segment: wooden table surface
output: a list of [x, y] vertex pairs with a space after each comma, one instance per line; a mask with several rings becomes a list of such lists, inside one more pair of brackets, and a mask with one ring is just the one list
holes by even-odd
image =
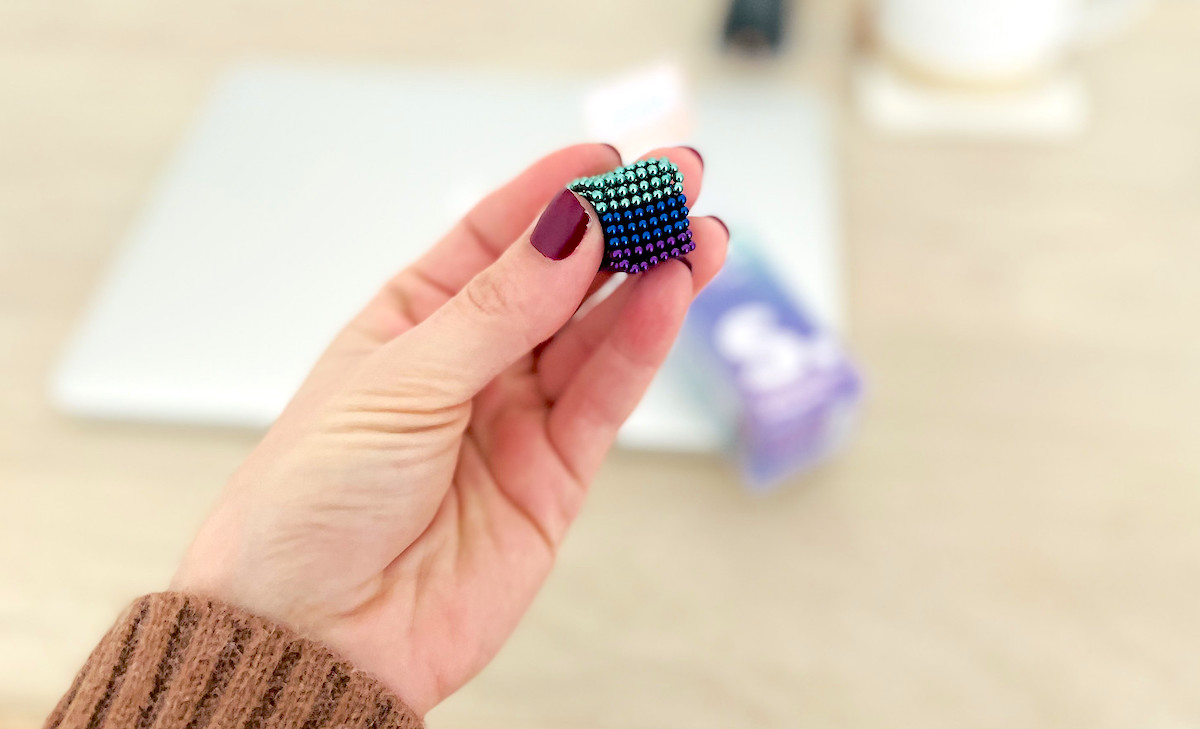
[[[1095, 124], [1078, 139], [1052, 144], [887, 139], [867, 130], [844, 101], [841, 145], [851, 343], [866, 371], [871, 390], [861, 431], [845, 456], [770, 498], [748, 498], [719, 461], [619, 453], [610, 460], [547, 588], [510, 644], [481, 677], [430, 715], [435, 727], [1141, 727], [1200, 727], [1200, 76], [1200, 2], [1164, 0], [1133, 32], [1079, 61], [1094, 93]], [[713, 45], [721, 10], [715, 2], [610, 0], [583, 21], [574, 3], [470, 4], [373, 0], [338, 3], [6, 0], [0, 11], [0, 727], [35, 727], [104, 628], [128, 598], [162, 587], [215, 491], [256, 438], [247, 432], [74, 422], [52, 412], [43, 397], [46, 375], [95, 283], [181, 134], [223, 67], [249, 55], [359, 62], [499, 65], [604, 72], [667, 54], [677, 54], [699, 77], [752, 75], [813, 83], [844, 100], [850, 11], [833, 0], [809, 2], [795, 24], [805, 42], [777, 64], [722, 61]]]

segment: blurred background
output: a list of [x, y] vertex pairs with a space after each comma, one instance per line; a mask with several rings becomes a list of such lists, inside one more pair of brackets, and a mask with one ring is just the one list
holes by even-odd
[[[744, 373], [771, 353], [741, 351], [715, 333], [738, 299], [736, 281], [707, 299], [675, 366], [703, 363], [733, 405], [720, 411], [694, 393], [658, 391], [604, 470], [543, 594], [494, 664], [428, 717], [431, 727], [955, 726], [1200, 727], [1200, 377], [1200, 74], [1200, 4], [1194, 0], [913, 0], [769, 2], [511, 2], [8, 0], [0, 5], [0, 728], [37, 727], [104, 630], [132, 597], [162, 588], [224, 479], [248, 452], [321, 341], [386, 272], [429, 243], [447, 219], [539, 152], [573, 139], [613, 140], [630, 156], [659, 141], [691, 141], [706, 153], [706, 190], [697, 205], [731, 220], [736, 248], [768, 261], [751, 288], [776, 290], [786, 384], [807, 393], [781, 418], [762, 423]], [[434, 173], [431, 151], [471, 156], [415, 203], [406, 184]], [[397, 229], [415, 240], [393, 249]]]

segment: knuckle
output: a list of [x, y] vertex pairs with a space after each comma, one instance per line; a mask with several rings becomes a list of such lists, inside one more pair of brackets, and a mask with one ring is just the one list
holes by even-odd
[[512, 311], [517, 298], [513, 285], [487, 269], [472, 281], [464, 290], [466, 304], [477, 313], [489, 318], [500, 316]]

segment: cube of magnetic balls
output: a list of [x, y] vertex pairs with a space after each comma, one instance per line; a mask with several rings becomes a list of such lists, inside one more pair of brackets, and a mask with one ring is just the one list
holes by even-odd
[[601, 270], [630, 273], [642, 272], [668, 260], [691, 252], [695, 247], [689, 227], [687, 200], [683, 192], [683, 174], [668, 158], [644, 159], [599, 175], [577, 179], [567, 186], [592, 204], [603, 226], [605, 249]]

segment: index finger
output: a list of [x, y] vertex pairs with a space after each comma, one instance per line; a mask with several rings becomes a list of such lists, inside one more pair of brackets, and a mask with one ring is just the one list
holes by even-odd
[[575, 178], [600, 172], [620, 165], [620, 155], [612, 145], [595, 143], [577, 145], [559, 150], [539, 160], [512, 180], [480, 201], [434, 246], [411, 266], [433, 284], [452, 295], [483, 269], [495, 261], [505, 249], [522, 234], [554, 194]]

